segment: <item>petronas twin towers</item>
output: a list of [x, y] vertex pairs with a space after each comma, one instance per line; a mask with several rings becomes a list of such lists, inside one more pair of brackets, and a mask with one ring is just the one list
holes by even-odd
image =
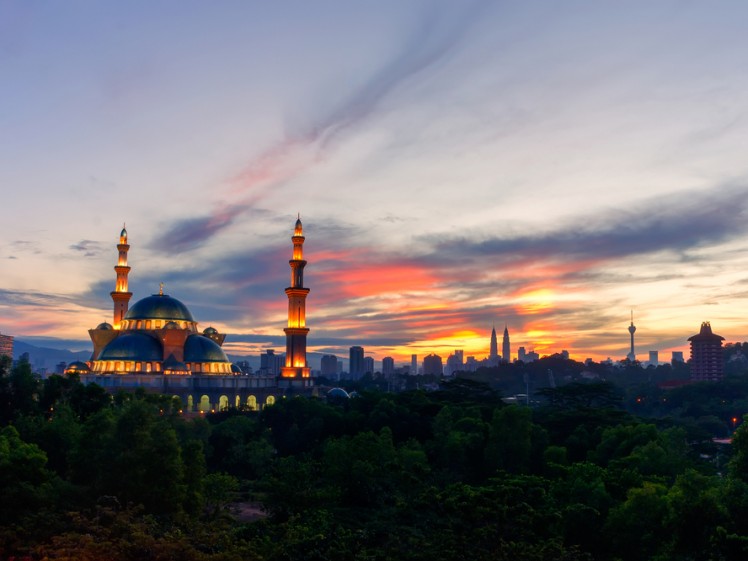
[[501, 357], [498, 353], [498, 342], [495, 327], [492, 328], [490, 346], [489, 360], [493, 363], [498, 363], [500, 360], [504, 362], [511, 362], [511, 355], [509, 334], [507, 326], [505, 325], [502, 341], [502, 352]]

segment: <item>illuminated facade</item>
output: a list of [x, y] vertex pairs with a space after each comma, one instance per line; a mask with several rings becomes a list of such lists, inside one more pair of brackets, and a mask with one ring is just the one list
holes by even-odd
[[0, 356], [6, 355], [12, 359], [13, 355], [13, 342], [14, 338], [12, 336], [4, 335], [0, 334]]
[[306, 350], [306, 338], [309, 331], [305, 322], [305, 302], [310, 289], [303, 286], [303, 271], [307, 263], [303, 258], [303, 246], [305, 239], [300, 218], [298, 218], [295, 225], [294, 233], [292, 237], [293, 247], [293, 257], [289, 262], [291, 270], [291, 285], [284, 290], [288, 298], [288, 325], [284, 330], [286, 337], [286, 353], [285, 366], [281, 370], [281, 378], [288, 379], [310, 379], [311, 368], [307, 365]]
[[120, 326], [127, 312], [132, 293], [128, 291], [128, 277], [130, 268], [127, 263], [128, 252], [130, 247], [127, 242], [127, 233], [124, 224], [117, 247], [119, 254], [117, 265], [114, 267], [116, 274], [116, 283], [115, 290], [110, 293], [114, 304], [113, 324], [114, 329], [120, 329]]
[[691, 349], [691, 358], [689, 362], [692, 381], [717, 381], [723, 378], [724, 374], [724, 360], [722, 348], [723, 337], [713, 333], [709, 322], [702, 322], [699, 333], [689, 338]]

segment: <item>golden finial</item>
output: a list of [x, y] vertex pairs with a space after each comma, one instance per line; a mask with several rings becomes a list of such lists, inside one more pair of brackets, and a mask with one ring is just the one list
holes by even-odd
[[159, 295], [163, 296], [164, 294], [163, 290], [164, 286], [164, 284], [165, 283], [161, 282], [159, 284]]

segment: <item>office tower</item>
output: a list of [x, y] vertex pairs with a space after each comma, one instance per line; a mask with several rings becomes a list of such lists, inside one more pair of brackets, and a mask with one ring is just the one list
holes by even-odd
[[464, 366], [463, 359], [464, 355], [463, 350], [455, 350], [454, 353], [449, 355], [446, 362], [446, 366], [444, 369], [444, 375], [450, 376], [457, 372], [464, 370]]
[[418, 366], [417, 357], [416, 353], [411, 355], [411, 360], [410, 375], [418, 375]]
[[649, 351], [649, 358], [648, 365], [657, 366], [659, 365], [659, 362], [658, 351]]
[[0, 334], [0, 356], [7, 356], [12, 359], [13, 355], [13, 336], [4, 335]]
[[349, 350], [349, 374], [352, 379], [359, 379], [364, 373], [364, 349], [360, 346], [352, 346]]
[[681, 351], [673, 351], [672, 354], [671, 360], [671, 364], [673, 364], [677, 362], [682, 363], [684, 362], [683, 352]]
[[518, 361], [525, 362], [527, 362], [526, 351], [525, 347], [521, 346], [518, 349]]
[[691, 373], [691, 379], [694, 381], [717, 381], [723, 378], [724, 371], [724, 359], [722, 353], [722, 342], [725, 338], [713, 333], [709, 322], [702, 322], [699, 333], [689, 338], [691, 349], [690, 369]]
[[264, 375], [278, 376], [281, 372], [285, 359], [285, 355], [276, 355], [274, 350], [266, 350], [265, 354], [260, 354], [260, 365], [261, 363], [259, 374]]
[[303, 246], [305, 239], [301, 222], [298, 216], [295, 226], [294, 233], [291, 239], [293, 244], [293, 258], [289, 262], [291, 270], [291, 285], [284, 290], [288, 298], [288, 326], [283, 330], [286, 334], [286, 351], [285, 366], [280, 373], [282, 378], [310, 378], [311, 370], [307, 363], [306, 350], [306, 340], [309, 330], [305, 325], [305, 302], [310, 289], [303, 286], [303, 271], [307, 263], [303, 258]]
[[382, 360], [382, 373], [385, 377], [389, 377], [393, 375], [395, 370], [394, 363], [394, 359], [391, 357], [384, 357]]
[[493, 364], [498, 361], [498, 350], [497, 337], [495, 327], [492, 327], [491, 335], [490, 340], [490, 344], [489, 361]]
[[321, 363], [320, 368], [322, 377], [323, 376], [334, 380], [337, 376], [337, 371], [338, 361], [336, 355], [323, 355], [321, 359]]
[[432, 353], [424, 357], [423, 364], [423, 374], [428, 375], [441, 376], [443, 373], [443, 367], [442, 358], [436, 354]]
[[364, 374], [374, 374], [375, 370], [374, 365], [374, 359], [371, 357], [364, 357]]
[[505, 329], [503, 334], [502, 345], [502, 360], [505, 362], [511, 362], [510, 340], [507, 326], [505, 324]]
[[628, 355], [627, 354], [627, 359], [632, 362], [636, 360], [634, 341], [634, 335], [636, 328], [633, 322], [633, 311], [631, 311], [631, 323], [628, 329], [630, 336], [630, 351]]

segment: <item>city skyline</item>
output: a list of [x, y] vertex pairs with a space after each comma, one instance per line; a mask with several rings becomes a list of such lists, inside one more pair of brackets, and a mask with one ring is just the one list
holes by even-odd
[[288, 226], [301, 212], [306, 238], [309, 352], [346, 356], [350, 346], [360, 345], [379, 360], [464, 350], [466, 356], [487, 357], [491, 325], [509, 325], [513, 356], [521, 345], [542, 355], [568, 350], [574, 359], [623, 359], [629, 351], [629, 314], [636, 313], [636, 353], [688, 351], [687, 339], [707, 320], [728, 342], [748, 339], [745, 197], [748, 187], [741, 140], [747, 131], [744, 65], [748, 50], [742, 29], [748, 6], [727, 1], [719, 11], [700, 4], [631, 2], [622, 7], [537, 1], [502, 7], [489, 2], [383, 2], [370, 7], [330, 1], [316, 6], [179, 2], [102, 3], [85, 9], [58, 5], [5, 4], [0, 9], [0, 55], [7, 78], [0, 102], [4, 220], [0, 222], [0, 332], [35, 343], [57, 338], [68, 348], [85, 348], [87, 330], [110, 319], [117, 235], [124, 221], [129, 233], [130, 288], [136, 300], [164, 289], [190, 306], [201, 326], [227, 332], [226, 349], [231, 354], [255, 354], [284, 347], [288, 280]]

